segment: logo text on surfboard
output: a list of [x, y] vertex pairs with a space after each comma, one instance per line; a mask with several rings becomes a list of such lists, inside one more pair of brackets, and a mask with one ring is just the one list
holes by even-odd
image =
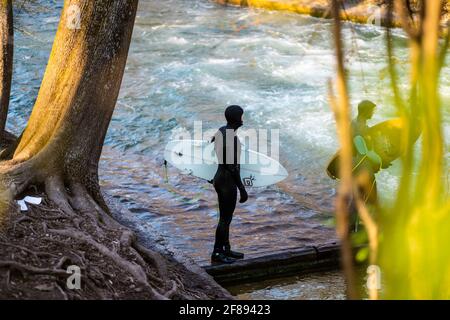
[[249, 176], [251, 177], [245, 177], [242, 179], [243, 181], [244, 186], [251, 186], [249, 187], [253, 186], [253, 182], [255, 179], [256, 178], [252, 175]]

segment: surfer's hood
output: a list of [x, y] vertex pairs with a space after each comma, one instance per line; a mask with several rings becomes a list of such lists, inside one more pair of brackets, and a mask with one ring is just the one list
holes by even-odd
[[227, 121], [227, 125], [235, 130], [242, 126], [243, 125], [242, 116], [244, 112], [242, 108], [241, 107], [236, 105], [233, 105], [226, 108], [225, 113], [225, 117]]

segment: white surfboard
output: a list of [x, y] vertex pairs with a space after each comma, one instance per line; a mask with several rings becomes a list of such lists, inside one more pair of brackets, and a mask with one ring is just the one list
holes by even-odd
[[[212, 180], [217, 170], [218, 162], [213, 143], [203, 140], [172, 140], [166, 145], [164, 153], [165, 160], [172, 165], [180, 170], [183, 174], [187, 174], [208, 180]], [[283, 180], [288, 176], [288, 172], [278, 161], [263, 154], [246, 148], [242, 145], [240, 162], [241, 166], [241, 177], [244, 185], [250, 187], [259, 187], [271, 185], [279, 182]]]

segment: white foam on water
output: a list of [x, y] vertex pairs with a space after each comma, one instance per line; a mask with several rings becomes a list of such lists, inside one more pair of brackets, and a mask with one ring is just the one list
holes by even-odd
[[179, 37], [173, 36], [175, 37], [171, 37], [167, 39], [167, 43], [179, 45], [184, 45], [188, 43], [189, 42], [185, 39], [181, 37]]
[[216, 65], [226, 64], [230, 64], [234, 63], [238, 61], [238, 59], [231, 58], [227, 59], [214, 58], [210, 58], [207, 60], [207, 64]]
[[314, 84], [323, 84], [326, 79], [330, 77], [330, 67], [329, 67], [332, 63], [331, 56], [319, 56], [315, 57], [311, 57], [298, 61], [286, 66], [275, 67], [272, 72], [272, 76], [280, 78], [286, 81], [291, 81], [299, 84], [303, 83]]

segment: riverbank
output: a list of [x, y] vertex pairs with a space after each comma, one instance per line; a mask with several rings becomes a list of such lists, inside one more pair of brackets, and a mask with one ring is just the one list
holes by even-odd
[[[285, 11], [309, 15], [320, 18], [328, 19], [332, 18], [329, 0], [213, 0], [216, 2], [223, 5], [244, 6], [252, 8], [258, 8], [270, 10]], [[388, 24], [386, 17], [387, 8], [385, 0], [344, 0], [342, 4], [341, 19], [347, 21], [364, 24], [375, 24], [381, 26], [387, 26]], [[396, 27], [401, 27], [400, 17], [394, 16], [389, 26]], [[444, 9], [442, 24], [445, 25], [448, 21], [448, 3]]]
[[[113, 218], [120, 219], [122, 224], [110, 221], [105, 217], [99, 218], [92, 212], [80, 212], [75, 216], [69, 216], [50, 204], [42, 193], [33, 196], [43, 196], [42, 205], [29, 205], [27, 212], [21, 212], [16, 205], [11, 205], [7, 210], [6, 219], [0, 232], [0, 299], [61, 299], [65, 300], [104, 299], [232, 299], [231, 295], [202, 270], [178, 252], [171, 251], [155, 238], [158, 233], [148, 230], [144, 240], [137, 226], [132, 226], [127, 219], [128, 213], [111, 198], [106, 198]], [[81, 275], [78, 289], [76, 278], [71, 277], [77, 273], [77, 267]], [[133, 232], [128, 229], [125, 224], [133, 228]], [[76, 287], [69, 288], [68, 282]]]

